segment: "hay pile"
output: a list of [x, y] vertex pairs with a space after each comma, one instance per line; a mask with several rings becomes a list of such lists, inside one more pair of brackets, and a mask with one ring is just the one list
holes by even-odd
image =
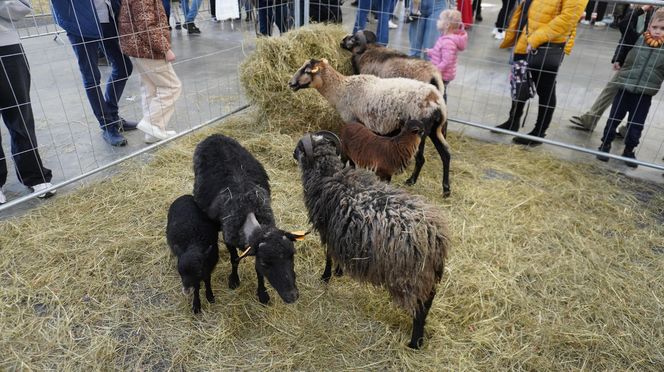
[[[452, 198], [441, 200], [440, 163], [431, 150], [417, 185], [407, 190], [422, 195], [448, 212], [454, 246], [427, 324], [423, 351], [407, 349], [412, 322], [404, 312], [392, 306], [386, 293], [343, 278], [333, 278], [328, 287], [319, 280], [325, 256], [316, 235], [297, 245], [296, 268], [300, 299], [294, 305], [285, 305], [270, 287], [271, 305], [264, 307], [255, 298], [255, 276], [251, 259], [240, 264], [241, 287], [232, 292], [225, 287], [230, 269], [225, 250], [212, 279], [217, 304], [203, 303], [203, 314], [194, 317], [190, 310], [191, 300], [180, 294], [180, 280], [163, 235], [169, 202], [193, 189], [192, 155], [195, 145], [207, 135], [218, 131], [236, 138], [264, 164], [271, 179], [275, 217], [280, 228], [298, 230], [308, 228], [297, 167], [291, 154], [302, 131], [334, 127], [333, 112], [315, 91], [291, 93], [285, 83], [308, 57], [327, 57], [333, 64], [345, 62], [336, 46], [344, 33], [315, 28], [289, 33], [288, 38], [260, 39], [257, 53], [244, 64], [242, 78], [248, 93], [259, 105], [260, 117], [244, 114], [157, 152], [148, 164], [138, 161], [125, 165], [118, 175], [50, 200], [24, 217], [0, 222], [0, 369], [70, 370], [111, 369], [190, 370], [243, 369], [334, 370], [347, 369], [486, 370], [523, 369], [660, 370], [664, 362], [664, 190], [582, 165], [572, 164], [514, 146], [482, 143], [450, 134], [454, 150]], [[403, 188], [406, 174], [392, 181]]]
[[[507, 145], [485, 144], [452, 135], [451, 143], [456, 143], [453, 198], [442, 200], [439, 182], [439, 160], [429, 157], [419, 183], [409, 189], [446, 209], [453, 234], [453, 250], [427, 324], [424, 349], [415, 353], [405, 346], [410, 336], [410, 318], [390, 304], [386, 292], [357, 284], [347, 278], [334, 278], [327, 287], [319, 281], [325, 259], [316, 234], [297, 246], [296, 265], [301, 298], [293, 305], [284, 305], [271, 287], [272, 304], [264, 308], [255, 298], [255, 275], [250, 260], [240, 265], [241, 287], [232, 292], [225, 287], [230, 268], [225, 251], [212, 279], [217, 304], [204, 303], [202, 316], [191, 315], [189, 298], [182, 296], [174, 258], [169, 254], [164, 235], [167, 207], [179, 195], [191, 192], [193, 185], [191, 158], [195, 146], [206, 134], [199, 134], [156, 153], [150, 164], [130, 163], [117, 175], [68, 195], [60, 195], [25, 217], [0, 223], [0, 369], [168, 369], [207, 370], [223, 368], [325, 370], [354, 369], [525, 369], [658, 370], [664, 362], [663, 312], [664, 286], [664, 194], [661, 189]], [[214, 130], [238, 138], [266, 167], [271, 178], [275, 214], [280, 228], [295, 229], [307, 228], [298, 170], [291, 157], [298, 136], [258, 131], [252, 116], [233, 117]], [[394, 181], [395, 186], [403, 187], [405, 175]]]
[[350, 53], [340, 48], [340, 42], [347, 33], [340, 26], [332, 25], [313, 24], [307, 27], [292, 31], [279, 38], [258, 38], [256, 45], [256, 51], [243, 62], [240, 69], [240, 79], [250, 101], [260, 108], [261, 117], [260, 121], [271, 130], [294, 133], [301, 133], [303, 127], [306, 131], [322, 129], [336, 130], [342, 122], [335, 110], [313, 88], [292, 93], [287, 83], [297, 70], [308, 60], [326, 58], [334, 68], [344, 74], [351, 74]]

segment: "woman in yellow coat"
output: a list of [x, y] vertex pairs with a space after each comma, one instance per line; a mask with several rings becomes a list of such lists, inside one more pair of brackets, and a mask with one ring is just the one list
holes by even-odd
[[[577, 24], [589, 0], [524, 0], [516, 7], [504, 39], [500, 46], [502, 48], [514, 47], [514, 61], [525, 60], [529, 62], [528, 69], [534, 81], [539, 99], [539, 106], [537, 119], [535, 127], [529, 134], [533, 136], [543, 137], [552, 119], [556, 104], [555, 86], [558, 69], [562, 61], [564, 54], [569, 54], [573, 46]], [[518, 131], [519, 124], [525, 105], [525, 101], [512, 101], [509, 120], [497, 127], [503, 129]], [[535, 146], [542, 143], [516, 137], [512, 140], [516, 143]]]

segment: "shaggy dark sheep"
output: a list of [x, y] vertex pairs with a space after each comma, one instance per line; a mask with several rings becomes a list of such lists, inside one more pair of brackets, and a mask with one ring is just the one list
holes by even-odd
[[[289, 81], [289, 85], [294, 91], [307, 88], [314, 88], [334, 107], [346, 123], [359, 122], [378, 134], [385, 135], [401, 130], [402, 125], [408, 120], [419, 120], [424, 124], [426, 133], [433, 143], [440, 156], [443, 166], [443, 177], [442, 184], [444, 197], [450, 196], [449, 172], [451, 155], [442, 130], [446, 119], [446, 106], [441, 93], [434, 86], [415, 80], [403, 78], [382, 79], [371, 75], [363, 75], [345, 76], [333, 69], [325, 59], [319, 60], [312, 59], [306, 62]], [[424, 155], [425, 141], [421, 141], [417, 154], [414, 171], [406, 183], [411, 185], [416, 182], [425, 160]]]
[[402, 128], [399, 134], [392, 137], [377, 135], [362, 124], [356, 123], [350, 123], [343, 126], [340, 134], [343, 154], [351, 160], [355, 165], [375, 172], [380, 179], [390, 183], [392, 175], [398, 174], [405, 170], [420, 144], [424, 129], [422, 122], [415, 120], [409, 120]]
[[439, 70], [431, 62], [414, 57], [409, 56], [397, 50], [385, 47], [376, 43], [377, 39], [373, 32], [365, 30], [361, 30], [352, 35], [347, 35], [342, 41], [340, 46], [344, 49], [349, 50], [352, 54], [351, 58], [354, 74], [369, 74], [384, 78], [395, 78], [400, 77], [413, 79], [434, 85], [439, 91], [444, 92], [444, 84]]
[[[299, 293], [295, 282], [294, 261], [295, 248], [293, 241], [302, 239], [304, 235], [283, 231], [276, 227], [271, 205], [269, 178], [261, 163], [235, 140], [218, 133], [207, 138], [198, 145], [194, 154], [194, 170], [195, 174], [194, 197], [198, 205], [210, 218], [220, 222], [225, 244], [230, 254], [232, 271], [228, 279], [229, 288], [234, 289], [238, 287], [240, 282], [237, 272], [238, 262], [246, 256], [255, 256], [255, 268], [258, 282], [257, 295], [260, 302], [264, 304], [269, 303], [269, 296], [264, 285], [264, 276], [287, 304], [297, 300]], [[238, 249], [244, 249], [242, 255], [238, 256]]]
[[409, 347], [418, 349], [422, 344], [425, 321], [444, 270], [444, 263], [450, 244], [446, 225], [440, 211], [429, 205], [419, 197], [412, 196], [403, 191], [381, 182], [371, 173], [363, 169], [344, 167], [338, 155], [340, 145], [334, 137], [323, 133], [304, 136], [298, 143], [293, 155], [298, 161], [302, 175], [305, 205], [308, 211], [309, 220], [320, 235], [321, 241], [327, 248], [327, 257], [323, 280], [328, 281], [331, 275], [332, 260], [341, 265], [345, 273], [358, 280], [385, 288], [389, 292], [393, 302], [413, 315], [413, 328]]
[[184, 294], [194, 294], [192, 308], [194, 313], [200, 313], [201, 305], [199, 294], [200, 282], [204, 281], [206, 298], [211, 304], [215, 301], [211, 285], [211, 275], [219, 259], [218, 244], [218, 237], [220, 226], [218, 222], [210, 219], [197, 205], [191, 195], [183, 195], [176, 199], [169, 208], [166, 232], [168, 244], [172, 252], [177, 258], [177, 266], [182, 282], [182, 290]]

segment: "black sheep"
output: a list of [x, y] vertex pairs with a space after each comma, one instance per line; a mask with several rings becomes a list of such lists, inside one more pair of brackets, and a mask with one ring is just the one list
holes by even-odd
[[[304, 234], [289, 233], [276, 227], [271, 205], [271, 195], [268, 176], [261, 163], [235, 140], [218, 133], [207, 138], [198, 145], [194, 154], [194, 170], [195, 176], [194, 197], [198, 205], [210, 218], [220, 222], [223, 238], [231, 257], [232, 271], [228, 279], [229, 288], [236, 289], [240, 283], [237, 271], [238, 261], [246, 256], [255, 256], [255, 268], [258, 282], [257, 295], [260, 302], [264, 304], [268, 303], [269, 297], [264, 285], [265, 276], [286, 304], [297, 300], [299, 293], [295, 282], [294, 261], [295, 248], [293, 241], [302, 239]], [[244, 249], [242, 255], [238, 256], [238, 249]]]
[[209, 219], [197, 205], [191, 195], [183, 195], [176, 199], [169, 208], [167, 225], [166, 229], [167, 241], [173, 253], [177, 258], [178, 271], [181, 277], [184, 295], [193, 293], [194, 297], [192, 308], [194, 313], [199, 313], [201, 308], [199, 293], [200, 282], [204, 281], [206, 289], [206, 299], [211, 303], [215, 302], [210, 281], [212, 273], [219, 259], [218, 244], [219, 223]]

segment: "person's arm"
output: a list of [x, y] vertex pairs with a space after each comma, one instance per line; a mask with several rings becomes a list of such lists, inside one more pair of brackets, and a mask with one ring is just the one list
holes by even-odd
[[622, 35], [614, 53], [614, 55], [611, 62], [615, 65], [617, 62], [621, 67], [628, 53], [636, 42], [640, 35], [636, 28], [639, 16], [643, 15], [647, 11], [649, 6], [642, 6], [644, 7], [639, 7], [630, 11], [620, 23], [620, 28]]
[[556, 38], [569, 36], [575, 28], [586, 6], [586, 1], [580, 0], [563, 0], [561, 12], [548, 23], [542, 26], [528, 35], [527, 38], [528, 43], [532, 48], [536, 48]]
[[437, 41], [433, 48], [429, 49], [426, 51], [430, 61], [434, 66], [438, 66], [440, 62], [441, 58], [441, 45], [442, 40], [437, 40]]

